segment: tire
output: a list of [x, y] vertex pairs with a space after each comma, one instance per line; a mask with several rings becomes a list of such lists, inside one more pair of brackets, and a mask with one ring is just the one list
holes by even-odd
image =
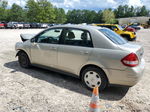
[[[81, 75], [83, 76], [81, 77], [82, 79], [83, 84], [89, 89], [91, 90], [95, 87], [98, 86], [100, 91], [104, 90], [106, 87], [108, 83], [107, 77], [106, 76], [104, 72], [102, 72], [104, 71], [100, 69], [95, 67], [89, 67], [84, 70], [83, 71]], [[92, 76], [94, 77], [91, 77]]]
[[31, 64], [30, 65], [30, 61], [27, 54], [24, 52], [20, 52], [18, 55], [18, 61], [21, 67], [25, 68], [29, 68]]

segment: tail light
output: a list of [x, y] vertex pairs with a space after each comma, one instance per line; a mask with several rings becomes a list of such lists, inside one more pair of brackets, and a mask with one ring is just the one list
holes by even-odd
[[126, 66], [130, 67], [134, 67], [138, 65], [139, 63], [139, 61], [137, 55], [134, 53], [132, 53], [128, 55], [121, 60], [122, 63]]

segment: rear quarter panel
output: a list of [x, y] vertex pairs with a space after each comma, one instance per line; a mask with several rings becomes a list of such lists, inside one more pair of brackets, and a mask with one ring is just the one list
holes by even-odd
[[115, 69], [120, 70], [124, 70], [127, 68], [121, 63], [121, 59], [126, 56], [129, 52], [120, 50], [108, 49], [95, 48], [92, 53], [92, 54], [89, 58], [89, 60], [94, 62], [96, 63], [100, 63], [98, 64], [102, 65], [103, 68], [108, 69]]

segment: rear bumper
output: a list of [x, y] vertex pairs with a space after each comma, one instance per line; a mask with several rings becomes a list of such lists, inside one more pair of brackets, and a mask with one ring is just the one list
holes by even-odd
[[128, 67], [127, 69], [123, 71], [117, 70], [109, 70], [110, 76], [109, 74], [108, 80], [109, 78], [109, 83], [112, 84], [118, 85], [133, 86], [140, 80], [143, 75], [145, 64], [145, 63], [144, 59], [142, 59], [140, 64], [136, 67], [131, 67], [133, 68]]

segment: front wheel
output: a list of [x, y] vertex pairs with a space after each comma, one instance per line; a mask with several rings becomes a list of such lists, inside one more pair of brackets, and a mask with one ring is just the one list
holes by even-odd
[[89, 89], [93, 89], [95, 87], [99, 87], [99, 90], [103, 90], [107, 85], [108, 82], [105, 74], [101, 69], [93, 67], [89, 67], [85, 69], [82, 73], [82, 80], [85, 86]]
[[27, 54], [23, 52], [20, 52], [18, 55], [18, 60], [21, 67], [25, 68], [29, 68], [30, 66], [30, 61]]

